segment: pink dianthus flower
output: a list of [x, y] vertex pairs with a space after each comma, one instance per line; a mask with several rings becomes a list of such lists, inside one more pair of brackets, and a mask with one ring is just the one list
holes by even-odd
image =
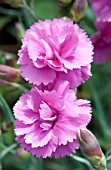
[[61, 81], [56, 83], [52, 91], [46, 91], [42, 92], [42, 91], [35, 87], [30, 91], [27, 92], [21, 96], [19, 100], [14, 107], [14, 113], [16, 120], [16, 125], [15, 129], [16, 139], [19, 144], [26, 150], [30, 152], [37, 157], [41, 157], [45, 158], [54, 156], [60, 158], [58, 157], [68, 155], [76, 150], [79, 146], [77, 139], [77, 133], [81, 128], [85, 128], [89, 122], [91, 118], [91, 113], [90, 115], [91, 110], [89, 101], [80, 99], [77, 101], [73, 90], [69, 88], [69, 82], [65, 81]]
[[101, 22], [98, 18], [95, 22], [95, 25], [98, 30], [96, 34], [91, 37], [92, 42], [94, 46], [94, 63], [97, 64], [101, 64], [105, 62], [110, 58], [111, 58], [111, 22]]
[[19, 56], [18, 64], [21, 64], [20, 69], [24, 78], [31, 83], [38, 86], [42, 84], [43, 82], [43, 85], [47, 85], [54, 82], [54, 80], [60, 79], [64, 80], [68, 80], [70, 82], [70, 86], [71, 88], [79, 86], [79, 85], [91, 76], [90, 68], [90, 64], [92, 61], [92, 54], [93, 54], [92, 50], [93, 48], [90, 40], [87, 36], [85, 32], [81, 29], [69, 19], [59, 18], [61, 19], [54, 19], [52, 22], [51, 20], [39, 21], [35, 23], [26, 32], [23, 37], [22, 42], [22, 46], [18, 54]]
[[92, 4], [92, 8], [95, 13], [100, 20], [104, 22], [107, 22], [105, 21], [110, 22], [111, 22], [111, 0], [90, 0], [91, 4]]

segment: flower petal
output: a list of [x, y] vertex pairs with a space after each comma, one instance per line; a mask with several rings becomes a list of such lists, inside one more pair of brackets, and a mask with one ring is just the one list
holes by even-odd
[[21, 66], [20, 69], [22, 73], [22, 75], [25, 79], [25, 80], [30, 82], [28, 83], [34, 83], [32, 84], [40, 85], [42, 83], [45, 85], [47, 85], [51, 82], [53, 82], [56, 76], [55, 71], [50, 69], [49, 67], [40, 68], [36, 68], [32, 63], [30, 64]]

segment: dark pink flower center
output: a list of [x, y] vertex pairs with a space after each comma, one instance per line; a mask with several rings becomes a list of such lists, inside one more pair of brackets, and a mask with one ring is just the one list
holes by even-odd
[[48, 130], [52, 128], [53, 128], [53, 127], [55, 124], [57, 120], [58, 115], [56, 111], [48, 106], [45, 102], [42, 102], [42, 104], [40, 104], [39, 115], [40, 113], [40, 123], [41, 121], [40, 126], [43, 130]]

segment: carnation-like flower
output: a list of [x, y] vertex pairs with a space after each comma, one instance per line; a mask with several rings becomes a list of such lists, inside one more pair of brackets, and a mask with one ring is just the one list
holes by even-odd
[[59, 78], [63, 80], [67, 80], [70, 82], [70, 86], [71, 88], [79, 86], [79, 85], [91, 76], [90, 68], [90, 64], [92, 61], [92, 54], [93, 54], [92, 50], [93, 48], [90, 40], [87, 36], [85, 32], [81, 29], [69, 19], [63, 18], [59, 18], [61, 19], [48, 20], [48, 19], [44, 21], [39, 21], [35, 23], [26, 32], [23, 37], [22, 42], [22, 46], [18, 54], [19, 56], [18, 64], [21, 64], [20, 69], [24, 78], [31, 83], [38, 86], [42, 84], [47, 85], [54, 82], [54, 80]]
[[100, 20], [106, 22], [106, 21], [109, 22], [111, 21], [111, 1], [109, 0], [90, 0], [91, 4], [92, 4], [92, 8], [95, 13]]
[[16, 139], [19, 144], [26, 150], [30, 152], [37, 157], [41, 157], [45, 158], [54, 156], [60, 158], [58, 157], [68, 155], [76, 150], [79, 146], [77, 138], [77, 133], [81, 128], [85, 128], [89, 122], [91, 118], [91, 113], [90, 115], [91, 110], [89, 101], [80, 99], [77, 101], [73, 90], [69, 88], [69, 82], [65, 81], [61, 81], [56, 83], [52, 91], [45, 91], [43, 92], [36, 87], [32, 88], [32, 90], [27, 92], [21, 96], [19, 100], [14, 107], [14, 113], [16, 120], [16, 125], [15, 129]]
[[91, 37], [92, 42], [94, 46], [94, 63], [97, 64], [101, 64], [108, 60], [111, 56], [111, 22], [101, 22], [98, 18], [95, 22], [95, 26], [97, 27], [98, 31], [96, 34]]

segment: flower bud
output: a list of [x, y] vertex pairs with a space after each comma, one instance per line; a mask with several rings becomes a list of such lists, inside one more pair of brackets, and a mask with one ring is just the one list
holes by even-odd
[[66, 7], [70, 4], [72, 0], [57, 0], [59, 6], [62, 7]]
[[19, 70], [5, 65], [1, 65], [0, 63], [0, 78], [2, 78], [8, 80], [12, 80], [16, 79], [19, 75], [20, 74]]
[[8, 122], [3, 122], [0, 127], [0, 128], [2, 132], [3, 133], [7, 132], [9, 127], [11, 127], [13, 124], [14, 123], [10, 120], [6, 121]]
[[84, 16], [87, 8], [87, 1], [85, 0], [75, 0], [72, 7], [70, 11], [70, 17], [73, 21], [77, 22], [81, 20]]
[[6, 55], [5, 60], [5, 65], [12, 67], [14, 67], [14, 58], [10, 55]]
[[21, 148], [17, 148], [16, 155], [21, 158], [26, 159], [30, 157], [30, 154], [28, 152]]
[[17, 38], [20, 40], [23, 35], [25, 31], [21, 23], [17, 22], [15, 24], [17, 31]]
[[104, 155], [96, 138], [89, 130], [85, 129], [81, 129], [78, 133], [78, 139], [80, 146], [80, 147], [85, 155], [86, 155], [92, 165], [99, 170], [106, 170], [106, 160]]

